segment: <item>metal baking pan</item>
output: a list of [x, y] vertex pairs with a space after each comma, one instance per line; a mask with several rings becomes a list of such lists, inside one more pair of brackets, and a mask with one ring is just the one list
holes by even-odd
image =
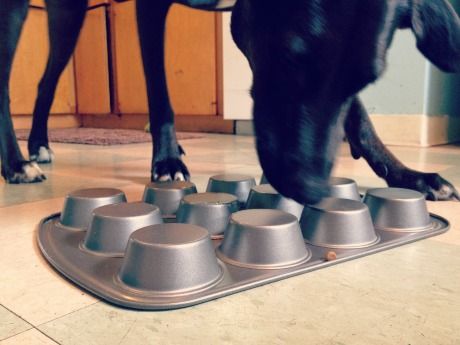
[[[43, 254], [52, 266], [76, 284], [109, 302], [125, 307], [148, 310], [162, 310], [186, 307], [336, 264], [440, 234], [448, 230], [449, 224], [445, 219], [428, 213], [425, 201], [420, 193], [394, 188], [368, 190], [363, 202], [349, 199], [326, 198], [318, 205], [306, 205], [298, 222], [298, 216], [281, 210], [269, 209], [254, 209], [240, 210], [230, 214], [223, 238], [212, 239], [212, 232], [197, 224], [208, 224], [198, 216], [209, 217], [207, 212], [196, 212], [197, 221], [178, 223], [163, 222], [159, 208], [147, 203], [128, 203], [118, 197], [114, 199], [117, 204], [98, 207], [92, 211], [88, 225], [78, 227], [62, 224], [61, 214], [54, 214], [41, 221], [38, 232], [38, 243]], [[203, 194], [186, 202], [201, 204], [209, 199], [211, 204], [233, 202], [232, 198]], [[84, 192], [93, 197], [98, 197], [97, 191]], [[73, 213], [64, 206], [63, 212]], [[114, 190], [113, 195], [121, 194]], [[271, 190], [269, 197], [274, 199]], [[105, 189], [102, 196], [107, 197]]]

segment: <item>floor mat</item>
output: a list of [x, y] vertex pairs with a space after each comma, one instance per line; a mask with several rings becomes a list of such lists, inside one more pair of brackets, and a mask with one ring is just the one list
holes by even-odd
[[[85, 128], [65, 128], [61, 129], [50, 129], [48, 134], [50, 142], [65, 143], [87, 144], [92, 145], [115, 145], [151, 142], [151, 138], [150, 134], [142, 130], [124, 129]], [[178, 140], [195, 139], [203, 137], [200, 133], [189, 133], [179, 132], [177, 135]], [[28, 140], [30, 130], [26, 129], [20, 129], [15, 131], [18, 140]]]

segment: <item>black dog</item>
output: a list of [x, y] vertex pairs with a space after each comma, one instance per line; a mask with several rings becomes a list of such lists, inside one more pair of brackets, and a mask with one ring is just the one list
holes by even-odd
[[[173, 2], [205, 10], [229, 10], [234, 5], [232, 17], [232, 33], [236, 43], [248, 59], [253, 73], [254, 120], [259, 158], [265, 174], [270, 183], [283, 194], [303, 203], [314, 203], [327, 194], [327, 182], [344, 129], [349, 140], [354, 158], [364, 157], [376, 173], [390, 185], [420, 190], [428, 199], [445, 200], [460, 197], [454, 187], [437, 174], [422, 173], [408, 169], [391, 154], [378, 138], [357, 95], [367, 85], [375, 81], [384, 71], [386, 52], [397, 28], [411, 28], [417, 39], [419, 50], [436, 65], [446, 71], [460, 71], [460, 20], [446, 0], [292, 0], [282, 3], [272, 0], [238, 0], [236, 4], [231, 0], [137, 0], [137, 19], [148, 94], [151, 129], [154, 145], [151, 176], [152, 180], [189, 178], [189, 172], [181, 160], [182, 150], [176, 139], [172, 110], [167, 91], [164, 63], [164, 31], [166, 16]], [[87, 0], [48, 0], [51, 47], [50, 59], [40, 86], [29, 145], [29, 154], [39, 160], [49, 160], [46, 122], [57, 79], [71, 54], [83, 20]], [[27, 0], [4, 0], [5, 5], [0, 10], [0, 153], [2, 160], [2, 174], [8, 182], [40, 182], [45, 176], [22, 157], [15, 140], [8, 109], [8, 80], [11, 63], [21, 27], [27, 12]]]

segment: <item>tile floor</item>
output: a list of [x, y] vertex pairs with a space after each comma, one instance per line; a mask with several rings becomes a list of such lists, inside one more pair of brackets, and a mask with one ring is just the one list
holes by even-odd
[[[150, 144], [141, 144], [107, 147], [55, 144], [56, 163], [44, 168], [49, 179], [44, 183], [33, 185], [7, 185], [0, 181], [0, 341], [1, 345], [14, 344], [226, 344], [403, 344], [460, 345], [460, 202], [429, 203], [429, 210], [450, 219], [452, 229], [444, 235], [321, 270], [185, 309], [162, 312], [141, 312], [114, 307], [79, 289], [52, 270], [41, 256], [35, 240], [37, 223], [44, 217], [60, 210], [65, 194], [79, 188], [93, 186], [111, 186], [123, 189], [132, 201], [140, 198], [148, 176], [150, 161]], [[226, 172], [246, 173], [259, 177], [261, 173], [251, 137], [207, 135], [201, 139], [187, 140], [182, 143], [187, 152], [186, 161], [200, 190], [204, 189], [209, 175]], [[438, 171], [460, 188], [460, 146], [442, 146], [428, 149], [392, 147], [394, 153], [413, 168]], [[334, 174], [354, 178], [362, 188], [384, 185], [362, 161], [353, 161], [345, 145], [341, 151]]]

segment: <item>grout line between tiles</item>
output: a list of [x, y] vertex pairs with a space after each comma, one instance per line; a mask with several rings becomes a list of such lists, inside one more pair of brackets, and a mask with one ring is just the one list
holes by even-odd
[[55, 318], [48, 320], [47, 321], [42, 323], [35, 326], [33, 327], [39, 329], [39, 327], [43, 326], [51, 322], [58, 320], [75, 313], [83, 310], [89, 307], [93, 306], [98, 303], [101, 303], [101, 300], [98, 300], [90, 304], [86, 305], [82, 307], [69, 312], [65, 314], [59, 316]]
[[2, 304], [0, 304], [0, 306], [4, 308], [10, 313], [14, 315], [18, 318], [26, 323], [30, 328], [15, 334], [11, 336], [5, 337], [7, 338], [0, 339], [0, 342], [4, 340], [8, 339], [17, 335], [25, 332], [31, 330], [29, 329], [33, 329], [34, 327], [32, 324], [16, 313], [4, 305]]
[[33, 328], [35, 329], [49, 339], [57, 344], [61, 344], [59, 345], [63, 344], [59, 342], [47, 334], [45, 333], [41, 330], [36, 327]]
[[33, 329], [35, 329], [35, 327], [31, 326], [31, 327], [25, 330], [12, 335], [2, 339], [0, 339], [0, 344], [5, 341], [9, 339], [13, 338], [19, 335], [29, 331]]

